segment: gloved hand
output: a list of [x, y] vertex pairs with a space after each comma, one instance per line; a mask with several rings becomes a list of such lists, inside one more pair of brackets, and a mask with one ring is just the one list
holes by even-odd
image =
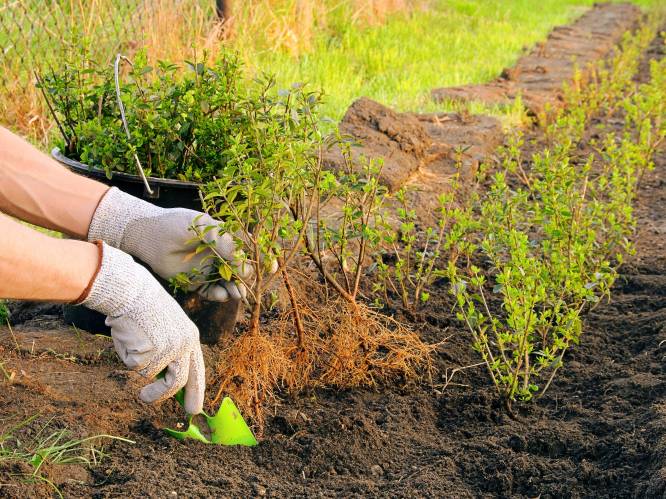
[[[194, 251], [198, 245], [192, 226], [197, 226], [202, 230], [209, 226], [216, 226], [220, 223], [206, 214], [186, 209], [163, 209], [123, 192], [113, 186], [101, 200], [93, 216], [88, 235], [88, 241], [102, 240], [110, 245], [134, 256], [151, 267], [156, 274], [165, 279], [169, 279], [183, 272], [188, 273], [195, 269], [202, 271], [202, 280], [196, 280], [189, 291], [197, 291], [205, 298], [215, 301], [224, 302], [231, 298], [238, 300], [245, 297], [247, 290], [241, 282], [226, 281], [221, 285], [205, 285], [204, 281], [211, 268], [211, 260], [206, 260], [211, 254], [211, 250], [206, 250], [194, 255]], [[218, 254], [227, 260], [240, 278], [246, 280], [252, 276], [252, 265], [243, 263], [244, 255], [236, 249], [234, 238], [229, 234], [220, 234], [216, 228], [205, 233], [204, 237], [207, 242], [214, 243]]]
[[96, 275], [81, 299], [77, 303], [107, 315], [106, 323], [111, 329], [111, 334], [116, 351], [125, 365], [151, 379], [167, 367], [165, 377], [145, 386], [140, 393], [140, 398], [149, 404], [173, 396], [180, 388], [185, 387], [185, 410], [191, 414], [198, 414], [202, 410], [205, 388], [205, 371], [198, 330], [177, 303], [148, 271], [123, 252], [100, 242], [101, 263]]

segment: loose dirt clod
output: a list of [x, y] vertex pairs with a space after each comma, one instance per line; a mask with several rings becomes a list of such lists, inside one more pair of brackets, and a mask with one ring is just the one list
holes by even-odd
[[[383, 105], [364, 97], [354, 102], [348, 110], [339, 126], [340, 134], [352, 136], [360, 145], [352, 149], [354, 159], [358, 162], [359, 156], [383, 159], [384, 163], [380, 180], [393, 192], [399, 189], [413, 173], [428, 161], [431, 139], [420, 122], [412, 115], [405, 113], [398, 113]], [[338, 149], [333, 149], [323, 157], [326, 168], [336, 170], [343, 168], [342, 155]]]
[[452, 178], [460, 173], [459, 184], [464, 190], [470, 188], [480, 165], [486, 162], [491, 162], [495, 156], [497, 148], [503, 143], [505, 135], [499, 120], [493, 117], [480, 115], [467, 116], [457, 113], [435, 113], [414, 115], [425, 128], [432, 141], [430, 152], [431, 161], [416, 172], [405, 184], [410, 206], [414, 207], [419, 219], [426, 223], [431, 223], [435, 218], [439, 196], [452, 188]]

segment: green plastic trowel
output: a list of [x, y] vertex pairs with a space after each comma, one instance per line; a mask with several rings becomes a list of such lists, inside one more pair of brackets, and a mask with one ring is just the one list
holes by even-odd
[[[233, 445], [256, 446], [258, 442], [234, 403], [230, 398], [224, 397], [220, 407], [214, 416], [210, 416], [204, 412], [201, 413], [210, 431], [209, 439], [193, 421], [193, 416], [189, 416], [188, 427], [185, 431], [179, 431], [168, 428], [164, 429], [167, 434], [179, 440], [183, 440], [189, 438], [209, 444], [213, 444], [229, 446]], [[184, 407], [184, 389], [181, 389], [174, 397]]]

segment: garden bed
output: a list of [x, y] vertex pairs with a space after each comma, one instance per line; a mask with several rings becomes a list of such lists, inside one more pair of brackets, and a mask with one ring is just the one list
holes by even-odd
[[[455, 319], [444, 282], [413, 325], [427, 342], [448, 339], [435, 358], [439, 374], [432, 384], [399, 386], [378, 391], [313, 391], [285, 401], [269, 414], [262, 443], [254, 449], [211, 447], [169, 439], [160, 429], [179, 413], [173, 400], [155, 408], [139, 404], [134, 397], [141, 379], [125, 371], [114, 355], [110, 340], [76, 333], [58, 325], [58, 320], [32, 318], [13, 330], [0, 332], [3, 400], [0, 417], [5, 426], [38, 414], [42, 415], [25, 429], [27, 437], [50, 419], [55, 428], [66, 427], [80, 436], [102, 433], [131, 437], [137, 444], [113, 443], [105, 448], [109, 456], [92, 469], [77, 465], [46, 470], [65, 496], [288, 496], [516, 497], [662, 497], [666, 491], [666, 371], [663, 327], [666, 302], [666, 152], [663, 147], [656, 156], [654, 172], [646, 174], [638, 200], [637, 254], [622, 267], [612, 300], [587, 316], [582, 344], [568, 352], [564, 369], [546, 397], [536, 403], [516, 407], [515, 417], [508, 417], [467, 339], [468, 334]], [[28, 495], [28, 486], [9, 474], [30, 471], [12, 465], [0, 468], [0, 496], [21, 497]], [[43, 482], [30, 488], [30, 495], [50, 496], [53, 490]], [[648, 56], [663, 57], [663, 39], [655, 41]], [[536, 132], [524, 142], [537, 149], [542, 136]], [[612, 119], [603, 123], [607, 128], [622, 130], [623, 121]], [[638, 78], [647, 78], [650, 70], [644, 62]], [[217, 352], [206, 346], [205, 355], [211, 359]]]

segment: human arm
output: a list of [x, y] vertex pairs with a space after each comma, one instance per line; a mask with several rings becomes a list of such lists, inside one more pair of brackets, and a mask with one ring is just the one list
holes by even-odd
[[[6, 129], [0, 126], [0, 211], [42, 227], [59, 231], [80, 239], [101, 240], [140, 259], [162, 278], [169, 279], [180, 273], [189, 273], [198, 268], [206, 273], [210, 261], [209, 250], [194, 254], [197, 244], [191, 227], [196, 224], [204, 227], [219, 224], [209, 216], [193, 210], [161, 208], [90, 179], [75, 174]], [[207, 241], [215, 244], [217, 254], [230, 261], [242, 278], [248, 278], [251, 266], [242, 266], [242, 256], [237, 253], [233, 236], [215, 230], [206, 234]], [[206, 286], [196, 280], [191, 290], [198, 291], [206, 298], [217, 301], [225, 301], [230, 298], [239, 299], [245, 294], [245, 286], [229, 281], [222, 285]]]
[[0, 211], [38, 226], [62, 232], [79, 239], [86, 239], [93, 215], [108, 187], [100, 183], [69, 171], [22, 139], [0, 126]]
[[79, 298], [92, 278], [98, 266], [99, 256], [96, 246], [88, 242], [53, 238], [23, 225], [0, 213], [0, 289], [0, 298], [40, 301], [71, 302]]
[[166, 368], [165, 378], [153, 381], [142, 389], [140, 396], [146, 403], [166, 399], [185, 386], [185, 409], [194, 415], [202, 410], [205, 386], [204, 366], [197, 329], [174, 300], [148, 272], [123, 252], [105, 245], [49, 237], [0, 214], [0, 298], [65, 302], [78, 302], [107, 316], [115, 348], [124, 364], [148, 378], [152, 378]]

